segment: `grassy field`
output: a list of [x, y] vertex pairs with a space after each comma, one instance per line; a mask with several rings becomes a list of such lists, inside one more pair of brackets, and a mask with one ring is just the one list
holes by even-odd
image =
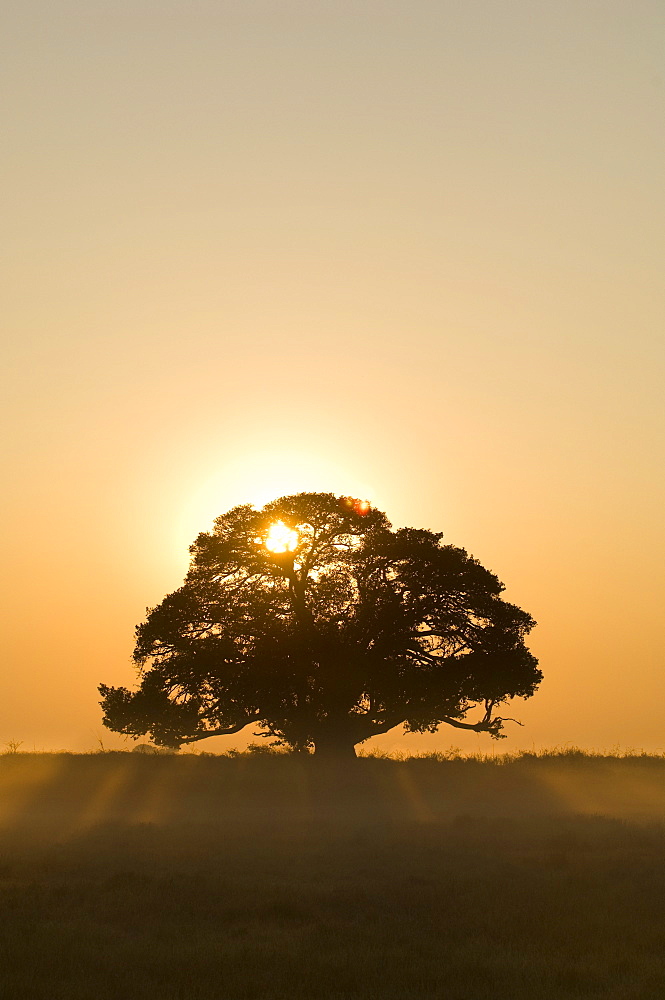
[[260, 1000], [481, 1000], [561, 1000], [592, 997], [614, 1000], [655, 1000], [665, 995], [665, 758], [649, 756], [592, 756], [572, 752], [490, 759], [361, 759], [351, 771], [334, 772], [310, 758], [252, 754], [233, 757], [108, 754], [8, 754], [0, 756], [0, 997], [15, 1000]]

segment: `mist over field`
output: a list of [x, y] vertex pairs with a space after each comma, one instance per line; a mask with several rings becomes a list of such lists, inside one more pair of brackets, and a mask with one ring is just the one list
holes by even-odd
[[630, 822], [665, 822], [665, 755], [596, 755], [574, 750], [483, 756], [463, 756], [454, 751], [400, 760], [377, 756], [364, 757], [354, 768], [323, 764], [309, 755], [268, 752], [259, 745], [257, 751], [227, 755], [138, 753], [48, 754], [17, 753], [0, 755], [0, 828], [4, 831], [45, 831], [64, 840], [107, 823], [142, 824], [171, 827], [194, 823], [234, 825], [255, 821], [301, 826], [325, 820], [339, 824], [370, 823], [398, 826], [445, 823], [461, 818], [518, 820], [539, 817], [603, 816]]
[[12, 753], [0, 756], [0, 994], [16, 1000], [236, 1000], [440, 1000], [483, 1000], [489, 993], [517, 1000], [569, 1000], [602, 996], [611, 1000], [651, 1000], [665, 991], [665, 911], [665, 759], [661, 756], [592, 756], [572, 751], [480, 759], [450, 755], [402, 760], [365, 758], [342, 770], [309, 756], [253, 753], [226, 756], [111, 753], [81, 755]]

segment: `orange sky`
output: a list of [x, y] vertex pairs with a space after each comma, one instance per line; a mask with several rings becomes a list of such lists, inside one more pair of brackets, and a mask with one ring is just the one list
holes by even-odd
[[3, 694], [0, 704], [0, 739], [45, 749], [125, 745], [102, 731], [96, 685], [131, 684], [133, 625], [184, 577], [189, 542], [232, 504], [310, 489], [370, 497], [395, 523], [441, 530], [505, 580], [508, 597], [539, 620], [531, 642], [546, 676], [539, 694], [512, 710], [525, 724], [502, 743], [444, 728], [437, 736], [377, 739], [383, 748], [497, 750], [558, 744], [665, 749], [663, 656], [663, 232], [665, 8], [658, 2], [602, 0], [427, 2], [161, 1], [27, 0], [5, 12], [2, 127], [8, 140], [4, 185], [4, 456]]

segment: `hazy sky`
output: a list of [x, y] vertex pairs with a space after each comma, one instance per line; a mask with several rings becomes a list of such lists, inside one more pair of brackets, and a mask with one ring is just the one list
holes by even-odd
[[[444, 727], [437, 736], [375, 741], [382, 747], [496, 749], [563, 744], [664, 749], [663, 582], [665, 7], [659, 0], [352, 0], [158, 0], [13, 0], [4, 5], [2, 58], [4, 362], [3, 665], [0, 741], [23, 740], [25, 749], [90, 749], [102, 731], [96, 684], [133, 684], [133, 629], [146, 610], [183, 581], [189, 542], [230, 506], [309, 489], [368, 496], [394, 523], [441, 530], [505, 580], [508, 597], [539, 620], [531, 644], [546, 676], [539, 694], [511, 711], [525, 722], [502, 744]], [[240, 745], [237, 736], [212, 746]]]

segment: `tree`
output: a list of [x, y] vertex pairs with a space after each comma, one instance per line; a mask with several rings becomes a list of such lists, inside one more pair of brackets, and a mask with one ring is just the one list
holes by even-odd
[[[501, 737], [505, 720], [494, 712], [511, 697], [531, 697], [543, 676], [523, 640], [535, 623], [528, 614], [501, 598], [503, 583], [463, 549], [441, 543], [442, 534], [408, 528], [393, 531], [385, 515], [366, 503], [325, 493], [302, 493], [276, 500], [258, 511], [250, 505], [238, 506], [216, 520], [213, 532], [200, 534], [191, 547], [191, 563], [184, 584], [149, 612], [138, 630], [134, 659], [141, 673], [138, 691], [100, 685], [106, 727], [136, 737], [149, 734], [157, 745], [180, 746], [212, 736], [237, 733], [251, 723], [289, 748], [326, 755], [355, 756], [355, 745], [403, 723], [410, 732], [434, 732], [442, 724]], [[482, 714], [473, 722], [465, 718], [474, 708]]]

